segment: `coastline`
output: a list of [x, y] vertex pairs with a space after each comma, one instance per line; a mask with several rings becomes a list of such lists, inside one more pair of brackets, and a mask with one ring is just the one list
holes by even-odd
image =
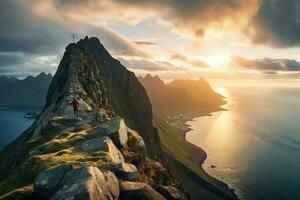
[[190, 125], [187, 124], [187, 122], [192, 121], [196, 118], [200, 117], [211, 116], [213, 115], [211, 114], [215, 112], [226, 111], [226, 109], [219, 107], [220, 108], [207, 112], [196, 112], [198, 111], [193, 112], [181, 113], [174, 115], [167, 116], [167, 120], [168, 119], [166, 122], [170, 124], [172, 126], [178, 129], [185, 135], [186, 135], [186, 133], [192, 130], [190, 126]]
[[[217, 178], [212, 176], [205, 171], [203, 167], [204, 162], [207, 158], [207, 154], [204, 149], [200, 147], [193, 144], [186, 140], [186, 135], [189, 131], [193, 130], [190, 125], [187, 124], [187, 122], [192, 121], [196, 118], [208, 116], [212, 116], [212, 113], [222, 111], [226, 111], [226, 109], [219, 107], [218, 109], [210, 112], [197, 112], [181, 113], [173, 116], [169, 116], [168, 119], [167, 123], [168, 123], [172, 126], [180, 130], [184, 137], [184, 139], [189, 145], [194, 146], [199, 149], [199, 150], [204, 152], [205, 156], [204, 158], [200, 159], [198, 165], [204, 173], [212, 179], [214, 179], [216, 185], [229, 192], [234, 194], [233, 195], [237, 198], [235, 199], [239, 199], [237, 191], [232, 186]], [[200, 182], [204, 183], [201, 181], [200, 181]]]

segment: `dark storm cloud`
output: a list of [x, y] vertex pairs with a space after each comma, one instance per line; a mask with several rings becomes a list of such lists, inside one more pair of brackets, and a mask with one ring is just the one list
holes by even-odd
[[203, 27], [199, 26], [198, 24], [222, 23], [223, 20], [227, 20], [230, 18], [237, 23], [245, 17], [242, 13], [246, 13], [257, 5], [258, 10], [256, 14], [253, 12], [252, 26], [251, 39], [253, 43], [269, 45], [275, 47], [285, 47], [300, 46], [300, 0], [264, 0], [256, 1], [234, 0], [212, 0], [208, 1], [204, 0], [184, 0], [180, 1], [168, 0], [146, 0], [142, 1], [138, 0], [115, 0], [115, 1], [128, 4], [141, 5], [155, 8], [157, 6], [168, 8], [172, 12], [168, 19], [180, 24], [184, 23], [188, 24], [191, 23], [193, 27], [195, 36], [201, 37], [205, 35], [205, 26]]
[[300, 42], [300, 0], [263, 0], [260, 7], [258, 12], [253, 21], [253, 29], [251, 33], [252, 41], [259, 44], [267, 44], [276, 47], [282, 47], [299, 46]]
[[58, 9], [67, 9], [71, 10], [80, 7], [88, 8], [95, 11], [100, 8], [103, 10], [108, 2], [114, 2], [115, 5], [124, 6], [119, 9], [127, 10], [126, 7], [135, 8], [141, 12], [148, 11], [155, 13], [155, 16], [163, 20], [174, 24], [176, 28], [186, 32], [190, 32], [196, 37], [201, 37], [205, 36], [206, 27], [213, 26], [221, 28], [230, 21], [233, 28], [237, 27], [240, 24], [246, 27], [245, 33], [248, 35], [252, 43], [259, 44], [263, 44], [275, 47], [288, 47], [300, 45], [300, 0], [208, 0], [142, 0], [113, 0], [109, 1], [93, 0], [77, 0], [73, 1], [69, 0], [53, 0]]
[[3, 75], [19, 77], [21, 78], [26, 76], [29, 74], [36, 74], [42, 72], [47, 72], [54, 73], [58, 62], [57, 57], [37, 57], [33, 54], [26, 54], [6, 52], [7, 53], [0, 53], [0, 75]]
[[[213, 5], [217, 3], [222, 3], [227, 2], [228, 4], [235, 5], [232, 3], [236, 0], [212, 0], [208, 1], [198, 0], [183, 0], [179, 1], [169, 0], [142, 0], [144, 1], [138, 0], [111, 0], [115, 2], [126, 5], [131, 5], [141, 7], [159, 7], [161, 8], [166, 6], [171, 8], [176, 11], [180, 14], [184, 16], [190, 15], [198, 11], [201, 11], [201, 8], [205, 8], [211, 5]], [[55, 6], [64, 8], [82, 6], [97, 5], [97, 3], [101, 3], [102, 0], [53, 0]], [[102, 1], [103, 3], [107, 3], [104, 1]]]
[[14, 0], [0, 0], [0, 22], [1, 26], [0, 37], [0, 51], [5, 52], [15, 52], [38, 53], [53, 52], [57, 50], [57, 46], [62, 46], [61, 42], [66, 37], [62, 26], [54, 21], [33, 15], [25, 6], [18, 1]]
[[[127, 16], [133, 13], [131, 17], [143, 17], [150, 13], [154, 14], [154, 16], [166, 22], [174, 24], [176, 28], [184, 32], [188, 32], [197, 37], [204, 37], [206, 27], [212, 25], [222, 27], [225, 23], [234, 22], [235, 25], [244, 18], [248, 18], [256, 12], [260, 0], [208, 0], [142, 0], [111, 0], [107, 1], [101, 0], [78, 0], [74, 1], [68, 0], [53, 0], [55, 7], [59, 10], [77, 11], [80, 7], [88, 15], [100, 15], [102, 14], [96, 11], [102, 10], [102, 13], [113, 13], [116, 18], [123, 16]], [[72, 12], [74, 16], [77, 12]], [[105, 14], [101, 15], [105, 18]]]
[[273, 58], [256, 59], [252, 60], [248, 59], [238, 56], [232, 56], [232, 62], [233, 66], [238, 67], [244, 68], [252, 70], [259, 70], [271, 73], [271, 71], [282, 71], [286, 72], [291, 71], [300, 71], [300, 62], [296, 61], [297, 60], [285, 59], [271, 59]]
[[9, 66], [23, 63], [24, 57], [22, 55], [7, 53], [0, 53], [0, 67], [9, 67]]
[[268, 44], [277, 47], [282, 47], [299, 46], [300, 42], [300, 0], [263, 0], [256, 16], [254, 19], [254, 24], [252, 36], [252, 42], [257, 43]]
[[[10, 72], [14, 70], [29, 71], [33, 68], [38, 70], [38, 66], [29, 60], [28, 57], [34, 60], [38, 56], [61, 55], [64, 48], [70, 41], [69, 36], [70, 32], [77, 32], [81, 38], [87, 35], [97, 36], [113, 55], [121, 55], [147, 57], [147, 55], [136, 47], [134, 43], [129, 41], [113, 31], [102, 26], [97, 26], [83, 23], [70, 19], [62, 18], [59, 16], [54, 16], [38, 14], [32, 7], [33, 6], [32, 2], [38, 3], [39, 0], [27, 2], [15, 0], [0, 0], [0, 24], [1, 28], [0, 33], [0, 66], [3, 66], [0, 73]], [[40, 69], [41, 71], [49, 69], [46, 67], [41, 65]]]
[[0, 23], [2, 27], [0, 34], [0, 51], [5, 52], [20, 52], [40, 54], [43, 53], [56, 53], [65, 46], [70, 41], [69, 37], [69, 33], [74, 32], [78, 32], [80, 36], [84, 37], [87, 34], [91, 34], [97, 36], [107, 45], [109, 49], [116, 52], [116, 54], [121, 54], [142, 56], [144, 54], [123, 38], [112, 31], [101, 26], [95, 26], [69, 20], [64, 21], [55, 17], [51, 18], [34, 14], [34, 11], [30, 10], [26, 6], [15, 0], [2, 0], [0, 3]]
[[210, 67], [208, 64], [203, 61], [195, 59], [192, 59], [185, 56], [181, 54], [175, 53], [170, 56], [170, 60], [171, 59], [182, 61], [193, 66], [193, 67], [197, 67], [201, 68]]

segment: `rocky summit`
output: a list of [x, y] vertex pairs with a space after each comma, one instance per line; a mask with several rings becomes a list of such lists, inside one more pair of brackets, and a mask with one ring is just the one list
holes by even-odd
[[[155, 200], [160, 199], [188, 199], [180, 183], [174, 179], [162, 157], [159, 137], [152, 123], [152, 108], [145, 90], [133, 73], [129, 71], [117, 60], [110, 55], [97, 38], [90, 38], [86, 37], [78, 42], [68, 45], [55, 75], [49, 88], [45, 105], [42, 112], [32, 126], [0, 153], [0, 199], [15, 199], [88, 200], [139, 199]], [[80, 102], [79, 118], [75, 118], [70, 104], [75, 95]]]

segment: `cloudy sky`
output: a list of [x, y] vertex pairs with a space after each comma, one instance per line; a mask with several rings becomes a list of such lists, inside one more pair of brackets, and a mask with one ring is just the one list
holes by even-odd
[[165, 78], [197, 78], [201, 77], [214, 78], [300, 78], [300, 1], [296, 0], [172, 0], [0, 0], [0, 75], [24, 77], [29, 74], [36, 74], [43, 71], [54, 73], [66, 46], [70, 41], [70, 33], [77, 33], [80, 39], [86, 35], [97, 36], [114, 57], [118, 58], [123, 64], [139, 75], [148, 73], [157, 74]]

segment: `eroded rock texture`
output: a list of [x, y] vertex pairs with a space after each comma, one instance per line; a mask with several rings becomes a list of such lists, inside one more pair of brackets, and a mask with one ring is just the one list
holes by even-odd
[[[0, 196], [5, 195], [7, 199], [25, 199], [78, 200], [148, 199], [167, 199], [154, 189], [160, 186], [171, 186], [174, 181], [162, 158], [159, 138], [152, 124], [152, 112], [151, 105], [145, 91], [133, 73], [129, 71], [108, 53], [97, 38], [86, 38], [75, 44], [69, 44], [51, 84], [48, 93], [46, 103], [42, 112], [34, 124], [15, 141], [6, 147], [0, 154]], [[76, 95], [80, 103], [79, 119], [75, 117], [70, 103]], [[187, 198], [184, 194], [179, 192], [183, 199]]]

